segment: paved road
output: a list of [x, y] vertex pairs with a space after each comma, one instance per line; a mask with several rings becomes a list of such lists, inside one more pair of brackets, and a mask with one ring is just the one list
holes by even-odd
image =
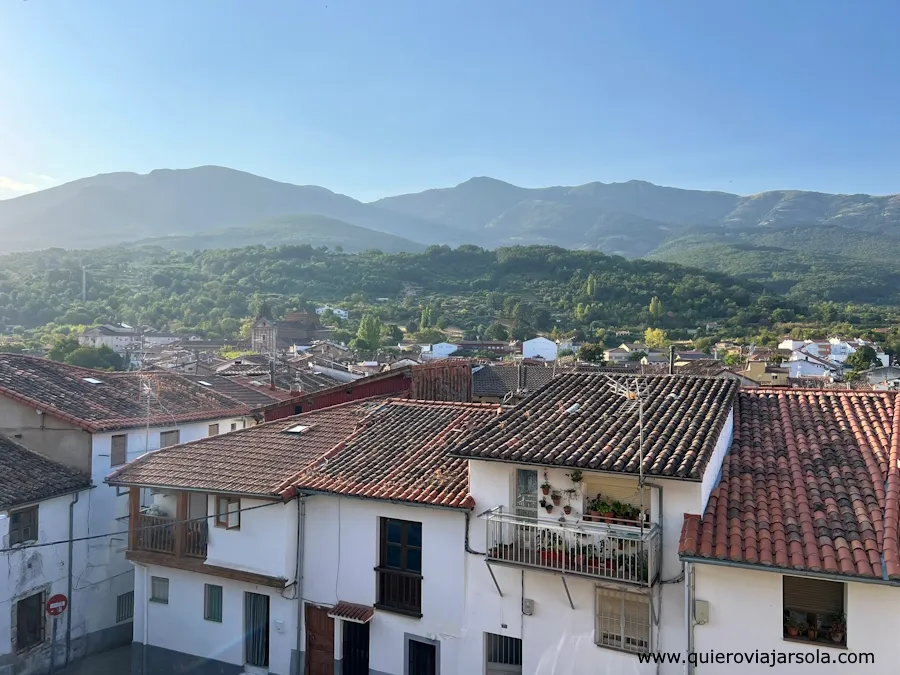
[[72, 664], [67, 668], [57, 671], [56, 675], [130, 675], [130, 654], [131, 646], [127, 645], [113, 650], [92, 656]]

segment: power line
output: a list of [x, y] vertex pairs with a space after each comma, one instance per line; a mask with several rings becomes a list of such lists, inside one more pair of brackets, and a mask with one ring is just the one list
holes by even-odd
[[[215, 514], [205, 516], [196, 518], [181, 520], [177, 520], [173, 519], [165, 524], [150, 525], [142, 527], [133, 528], [123, 531], [81, 537], [73, 539], [66, 539], [49, 542], [29, 544], [2, 549], [0, 549], [0, 553], [10, 553], [30, 549], [57, 545], [98, 539], [110, 537], [123, 536], [127, 536], [132, 529], [139, 531], [147, 529], [156, 529], [170, 525], [183, 524], [192, 522], [205, 521], [216, 516]], [[240, 509], [237, 511], [232, 511], [229, 513], [241, 513], [284, 503], [280, 501], [275, 501]]]

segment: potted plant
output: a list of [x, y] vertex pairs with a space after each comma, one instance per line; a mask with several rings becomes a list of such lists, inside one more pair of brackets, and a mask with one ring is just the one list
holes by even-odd
[[842, 613], [837, 613], [832, 616], [831, 624], [829, 632], [832, 642], [840, 644], [844, 643], [846, 632], [846, 616]]
[[601, 516], [600, 506], [601, 502], [601, 498], [598, 494], [596, 499], [590, 502], [589, 507], [589, 511], [591, 518], [595, 521], [599, 521]]
[[789, 616], [786, 616], [784, 622], [784, 626], [788, 636], [791, 637], [797, 637], [799, 631], [797, 623]]
[[542, 494], [546, 496], [550, 494], [551, 484], [547, 481], [545, 480], [541, 485]]
[[562, 496], [560, 492], [556, 490], [552, 490], [551, 496], [552, 502], [554, 506], [559, 506]]
[[564, 511], [566, 515], [570, 514], [572, 510], [571, 503], [572, 498], [577, 495], [578, 491], [572, 487], [568, 489], [564, 490], [567, 502], [564, 507]]
[[622, 524], [627, 523], [627, 516], [629, 512], [629, 505], [616, 501], [612, 505], [614, 516], [614, 522]]
[[545, 508], [547, 513], [550, 514], [553, 512], [553, 504], [547, 501], [544, 505]]
[[601, 516], [607, 524], [611, 524], [613, 520], [614, 516], [614, 510], [611, 504], [607, 500], [603, 500], [597, 504], [597, 508]]
[[817, 625], [813, 624], [809, 624], [807, 627], [806, 632], [808, 639], [812, 640], [814, 641], [818, 639], [818, 629]]
[[797, 621], [796, 626], [797, 632], [799, 636], [805, 636], [809, 628], [809, 624], [804, 621]]
[[575, 469], [568, 475], [573, 484], [577, 485], [581, 483], [583, 479], [583, 472], [579, 469]]

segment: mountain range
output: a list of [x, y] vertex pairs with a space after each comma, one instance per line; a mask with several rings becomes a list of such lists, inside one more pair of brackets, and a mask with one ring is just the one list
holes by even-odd
[[641, 180], [526, 189], [488, 177], [473, 178], [456, 186], [390, 197], [367, 204], [321, 187], [289, 184], [222, 167], [209, 166], [182, 170], [159, 170], [143, 175], [131, 173], [103, 174], [0, 202], [0, 242], [7, 251], [40, 249], [52, 246], [87, 248], [138, 241], [178, 249], [233, 247], [252, 244], [305, 243], [353, 251], [376, 248], [386, 251], [418, 251], [431, 244], [498, 246], [525, 244], [551, 244], [574, 249], [594, 249], [627, 257], [646, 257], [691, 265], [769, 283], [781, 291], [815, 296], [823, 289], [820, 282], [807, 289], [802, 283], [812, 275], [827, 285], [825, 297], [863, 302], [900, 302], [892, 281], [900, 270], [900, 196], [841, 195], [789, 190], [772, 191], [750, 196], [658, 186]]

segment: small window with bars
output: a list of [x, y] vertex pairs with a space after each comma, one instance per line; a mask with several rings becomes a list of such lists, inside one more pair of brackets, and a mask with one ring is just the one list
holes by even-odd
[[168, 605], [169, 593], [169, 579], [167, 578], [153, 576], [151, 579], [151, 592], [150, 601]]
[[599, 646], [638, 654], [649, 653], [651, 638], [651, 602], [649, 596], [625, 591], [615, 591], [598, 587], [596, 593], [596, 612], [595, 643]]
[[160, 433], [160, 448], [164, 448], [179, 444], [180, 440], [180, 433], [177, 429]]
[[134, 611], [134, 594], [133, 590], [117, 596], [116, 615], [116, 622], [119, 623], [133, 619]]
[[221, 623], [223, 611], [223, 587], [218, 585], [205, 584], [204, 603], [204, 620]]
[[489, 633], [485, 633], [485, 648], [486, 674], [493, 675], [503, 673], [520, 674], [522, 670], [522, 639]]
[[111, 443], [110, 466], [121, 466], [127, 462], [127, 434], [121, 434], [111, 436]]

